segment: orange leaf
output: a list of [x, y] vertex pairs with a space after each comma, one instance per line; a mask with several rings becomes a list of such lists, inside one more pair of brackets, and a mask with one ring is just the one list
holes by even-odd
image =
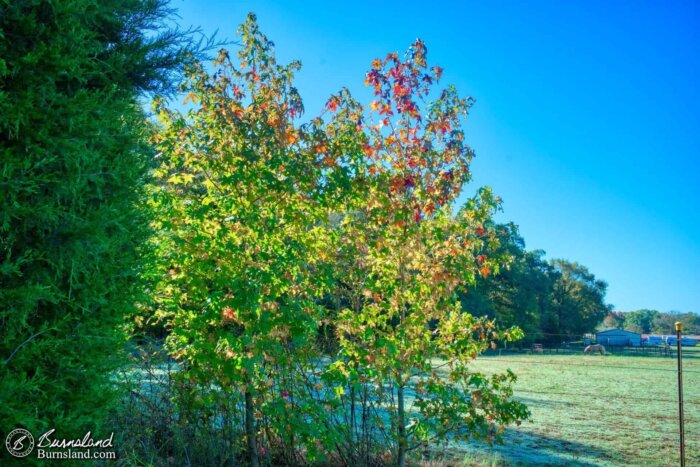
[[291, 145], [295, 143], [297, 140], [297, 136], [295, 131], [291, 131], [285, 134], [285, 140], [287, 144], [287, 145]]

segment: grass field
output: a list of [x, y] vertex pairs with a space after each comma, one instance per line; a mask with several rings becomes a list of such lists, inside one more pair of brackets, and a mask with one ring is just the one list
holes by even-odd
[[[531, 421], [507, 431], [505, 445], [492, 447], [482, 444], [453, 447], [454, 459], [466, 464], [499, 465], [529, 464], [548, 465], [679, 465], [679, 447], [676, 360], [671, 358], [644, 356], [529, 355], [507, 354], [497, 356], [482, 356], [474, 364], [474, 368], [487, 373], [511, 369], [519, 376], [514, 390], [516, 397], [528, 405], [532, 413]], [[700, 358], [689, 358], [684, 361], [686, 451], [687, 465], [700, 465]]]
[[[519, 377], [514, 389], [516, 398], [527, 404], [532, 413], [531, 420], [506, 431], [504, 444], [491, 447], [483, 443], [449, 445], [442, 449], [431, 450], [429, 461], [424, 462], [425, 466], [470, 465], [554, 465], [679, 466], [677, 382], [675, 359], [661, 356], [610, 355], [592, 356], [572, 352], [568, 354], [510, 354], [481, 356], [472, 363], [474, 370], [486, 373], [501, 372], [509, 368]], [[700, 466], [700, 347], [684, 361], [686, 438], [687, 466]], [[153, 395], [153, 388], [167, 380], [168, 371], [159, 367], [148, 376], [139, 370], [129, 374], [137, 377], [147, 394]], [[420, 465], [420, 454], [416, 453], [413, 464]]]

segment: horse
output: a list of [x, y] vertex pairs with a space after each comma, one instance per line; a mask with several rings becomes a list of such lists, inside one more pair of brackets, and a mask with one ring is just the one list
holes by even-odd
[[591, 353], [598, 353], [598, 351], [601, 355], [605, 355], [605, 349], [603, 345], [599, 344], [588, 345], [584, 350], [584, 354]]

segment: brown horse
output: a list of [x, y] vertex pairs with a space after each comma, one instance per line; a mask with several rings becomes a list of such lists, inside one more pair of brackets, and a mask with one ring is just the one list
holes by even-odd
[[605, 349], [603, 345], [597, 344], [587, 346], [584, 350], [584, 354], [593, 353], [598, 353], [598, 351], [601, 355], [605, 355]]

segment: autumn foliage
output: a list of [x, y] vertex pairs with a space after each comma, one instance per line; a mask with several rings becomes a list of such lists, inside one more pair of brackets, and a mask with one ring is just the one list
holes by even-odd
[[[521, 420], [527, 413], [521, 404], [508, 400], [513, 374], [486, 377], [470, 372], [468, 363], [497, 340], [519, 338], [519, 330], [497, 332], [493, 323], [462, 311], [455, 296], [455, 289], [473, 283], [476, 275], [488, 276], [504, 258], [489, 258], [481, 252], [498, 239], [484, 227], [500, 201], [484, 188], [453, 215], [456, 200], [470, 176], [469, 165], [474, 153], [465, 143], [462, 124], [473, 101], [459, 96], [453, 87], [434, 91], [443, 70], [427, 66], [425, 44], [418, 39], [402, 60], [395, 52], [373, 62], [365, 82], [373, 89], [375, 98], [370, 104], [365, 124], [359, 129], [367, 172], [359, 179], [365, 193], [360, 199], [350, 198], [344, 208], [345, 216], [339, 226], [340, 257], [337, 284], [339, 294], [349, 297], [351, 306], [339, 310], [336, 321], [341, 352], [338, 360], [331, 365], [350, 390], [342, 394], [349, 411], [361, 406], [359, 419], [368, 418], [396, 449], [397, 463], [403, 465], [410, 450], [449, 437], [464, 438], [487, 438], [502, 431], [504, 425]], [[333, 111], [339, 98], [329, 100], [328, 111]], [[352, 283], [343, 279], [351, 275]]]
[[[241, 28], [242, 47], [235, 60], [222, 49], [209, 72], [203, 65], [189, 67], [183, 89], [190, 110], [175, 110], [162, 101], [155, 102], [159, 125], [153, 141], [159, 154], [150, 200], [155, 213], [153, 246], [159, 253], [156, 317], [169, 328], [168, 351], [183, 367], [178, 377], [194, 396], [179, 403], [198, 406], [214, 420], [224, 407], [243, 441], [236, 452], [251, 465], [282, 462], [292, 464], [337, 461], [351, 465], [393, 461], [403, 466], [412, 449], [452, 437], [495, 439], [506, 425], [527, 418], [527, 409], [510, 398], [514, 374], [486, 376], [471, 372], [469, 362], [497, 341], [519, 338], [519, 330], [498, 331], [492, 322], [461, 310], [455, 291], [497, 271], [503, 259], [483, 253], [498, 241], [488, 222], [499, 201], [486, 187], [457, 210], [456, 199], [470, 178], [471, 149], [466, 144], [462, 125], [473, 100], [461, 97], [453, 87], [436, 91], [443, 70], [428, 65], [426, 44], [416, 40], [404, 58], [395, 53], [374, 61], [365, 79], [375, 96], [365, 108], [345, 90], [329, 98], [322, 115], [303, 125], [298, 122], [304, 108], [292, 80], [300, 64], [278, 65], [270, 41], [261, 34], [252, 15]], [[331, 329], [334, 351], [324, 353], [317, 338]]]

